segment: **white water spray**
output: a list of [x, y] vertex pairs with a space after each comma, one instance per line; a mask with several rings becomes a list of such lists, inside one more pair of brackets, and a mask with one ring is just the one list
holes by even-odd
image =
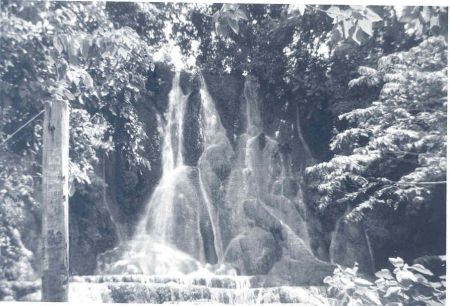
[[[221, 122], [220, 117], [215, 108], [213, 100], [209, 93], [203, 76], [200, 73], [200, 90], [202, 111], [201, 126], [201, 133], [203, 137], [203, 145], [206, 150], [222, 146], [231, 147], [224, 128]], [[223, 244], [219, 225], [218, 214], [215, 206], [212, 202], [205, 187], [204, 178], [200, 169], [199, 174], [199, 181], [201, 193], [206, 206], [211, 223], [214, 241], [214, 247], [219, 263], [222, 263], [223, 259]], [[203, 163], [204, 154], [200, 159], [199, 164]]]

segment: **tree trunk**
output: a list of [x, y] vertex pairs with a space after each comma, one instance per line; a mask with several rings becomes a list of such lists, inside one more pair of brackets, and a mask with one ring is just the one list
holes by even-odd
[[69, 166], [69, 107], [66, 101], [56, 101], [46, 106], [43, 129], [43, 203], [42, 234], [43, 232], [42, 301], [49, 302], [64, 302], [68, 300], [68, 279], [69, 275], [68, 254], [68, 188]]

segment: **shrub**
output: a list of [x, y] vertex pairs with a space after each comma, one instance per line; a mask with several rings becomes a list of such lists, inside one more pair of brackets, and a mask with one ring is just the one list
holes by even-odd
[[388, 259], [394, 267], [393, 271], [387, 269], [383, 269], [375, 273], [376, 280], [373, 282], [361, 277], [358, 273], [358, 265], [356, 262], [353, 268], [345, 268], [338, 265], [332, 276], [328, 276], [324, 279], [324, 283], [328, 285], [327, 293], [332, 305], [336, 306], [345, 305], [409, 305], [444, 305], [446, 293], [446, 276], [435, 276], [431, 271], [420, 264], [415, 264], [411, 266], [404, 262], [400, 257]]

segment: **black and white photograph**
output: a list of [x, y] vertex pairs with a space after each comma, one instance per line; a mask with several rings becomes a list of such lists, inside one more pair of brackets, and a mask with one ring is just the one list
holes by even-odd
[[123, 303], [193, 305], [220, 305], [287, 304], [305, 306], [434, 306], [446, 304], [446, 271], [448, 52], [448, 6], [413, 6], [405, 4], [305, 3], [298, 1], [222, 2], [72, 1], [0, 0], [0, 306], [15, 302], [60, 302], [76, 305]]

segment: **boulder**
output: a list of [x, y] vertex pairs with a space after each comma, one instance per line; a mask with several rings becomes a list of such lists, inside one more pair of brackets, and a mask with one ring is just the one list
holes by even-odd
[[115, 246], [118, 241], [116, 230], [104, 202], [99, 193], [91, 190], [91, 192], [84, 194], [77, 192], [70, 198], [69, 207], [69, 254], [70, 270], [72, 274], [81, 275], [92, 274], [96, 268], [97, 262], [97, 255]]
[[280, 221], [271, 214], [264, 208], [264, 204], [260, 201], [256, 199], [251, 199], [243, 202], [244, 211], [248, 217], [253, 220], [255, 225], [263, 229], [268, 232], [272, 233], [275, 237], [274, 238], [278, 240], [282, 240], [281, 234], [282, 232], [282, 225]]
[[308, 257], [295, 259], [287, 257], [283, 257], [281, 260], [274, 264], [273, 268], [270, 270], [269, 275], [276, 276], [284, 281], [285, 284], [297, 286], [316, 285], [323, 285], [323, 279], [327, 276], [333, 274], [334, 266], [328, 263], [320, 261], [312, 256], [306, 256]]
[[225, 261], [233, 265], [237, 269], [238, 273], [245, 275], [266, 274], [280, 257], [280, 249], [272, 234], [260, 228], [254, 227], [248, 231], [237, 236], [231, 241], [225, 253], [224, 257]]

